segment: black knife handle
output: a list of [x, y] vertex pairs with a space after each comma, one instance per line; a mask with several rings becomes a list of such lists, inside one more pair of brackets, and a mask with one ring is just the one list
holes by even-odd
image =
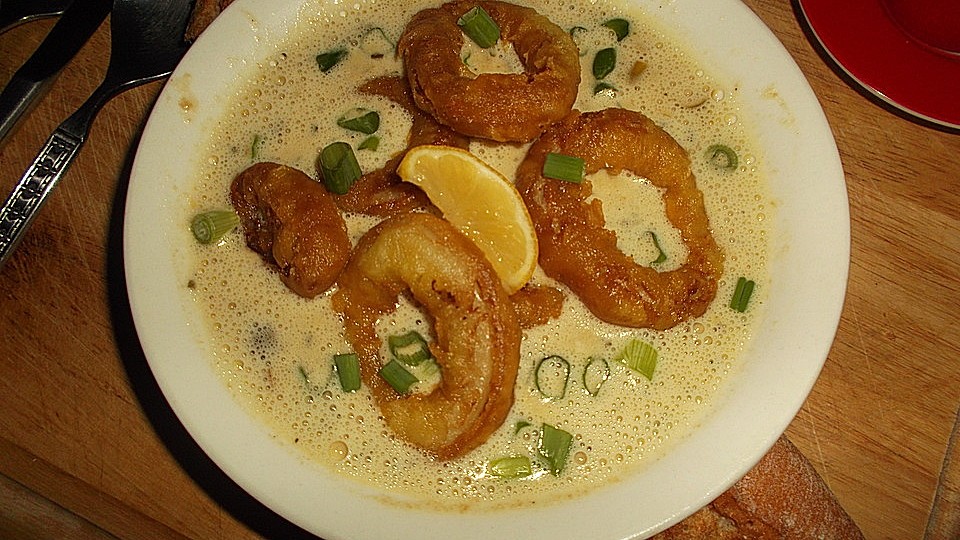
[[[18, 69], [0, 95], [0, 146], [17, 123], [30, 109], [35, 101], [43, 95], [57, 75], [102, 23], [110, 10], [110, 2], [98, 1], [76, 0], [76, 4], [62, 15], [30, 58]], [[4, 11], [11, 0], [1, 0]], [[38, 4], [45, 4], [47, 0], [40, 0]]]
[[73, 0], [0, 0], [0, 33], [4, 32], [21, 24], [38, 19], [57, 16], [63, 13]]
[[11, 132], [20, 119], [28, 113], [37, 99], [44, 94], [52, 82], [52, 78], [39, 81], [33, 81], [20, 77], [13, 77], [0, 95], [0, 147]]

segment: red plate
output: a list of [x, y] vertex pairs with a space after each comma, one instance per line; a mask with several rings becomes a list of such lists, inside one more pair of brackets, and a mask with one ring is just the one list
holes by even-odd
[[960, 129], [960, 56], [936, 50], [916, 41], [899, 28], [888, 16], [880, 0], [799, 0], [800, 8], [816, 38], [831, 57], [848, 75], [874, 95], [896, 107], [919, 118], [947, 127]]

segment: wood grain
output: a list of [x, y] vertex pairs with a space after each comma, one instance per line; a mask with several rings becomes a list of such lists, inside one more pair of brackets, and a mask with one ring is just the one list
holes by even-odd
[[[147, 368], [132, 327], [124, 290], [120, 241], [124, 187], [139, 132], [162, 82], [119, 95], [97, 117], [90, 140], [0, 277], [0, 496], [0, 535], [96, 537], [102, 533], [124, 538], [215, 538], [298, 537], [304, 534], [250, 498], [210, 462], [171, 413]], [[772, 29], [800, 66], [821, 102], [834, 133], [845, 171], [851, 211], [852, 257], [847, 296], [836, 339], [818, 383], [787, 432], [789, 437], [807, 456], [869, 539], [923, 538], [948, 538], [957, 529], [939, 528], [957, 509], [956, 443], [950, 460], [945, 458], [960, 403], [960, 177], [960, 136], [908, 120], [854, 89], [813, 46], [791, 4], [780, 0], [747, 0], [747, 4]], [[0, 188], [7, 192], [57, 124], [77, 107], [102, 78], [109, 46], [109, 27], [105, 24], [53, 86], [47, 97], [0, 151]], [[19, 27], [0, 36], [0, 84], [4, 84], [45, 35], [52, 23], [45, 21]], [[53, 515], [46, 529], [36, 515]]]

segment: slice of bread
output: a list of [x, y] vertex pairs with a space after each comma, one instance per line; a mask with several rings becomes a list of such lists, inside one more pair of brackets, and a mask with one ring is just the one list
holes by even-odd
[[812, 465], [786, 437], [781, 437], [755, 467], [729, 489], [708, 505], [681, 522], [655, 536], [655, 540], [717, 539], [793, 539], [854, 540], [863, 538], [861, 531], [841, 506]]

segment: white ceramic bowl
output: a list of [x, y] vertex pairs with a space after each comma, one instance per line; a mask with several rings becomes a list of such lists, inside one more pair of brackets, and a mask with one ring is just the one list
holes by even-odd
[[[738, 84], [745, 123], [752, 126], [764, 148], [773, 198], [779, 202], [769, 268], [772, 278], [764, 318], [727, 393], [717, 400], [717, 410], [668, 454], [630, 478], [564, 503], [478, 514], [442, 513], [404, 508], [382, 502], [375, 489], [338, 476], [276, 442], [266, 427], [242, 410], [205, 357], [198, 314], [176, 293], [186, 280], [175, 264], [183, 225], [177, 219], [177, 199], [189, 191], [209, 126], [218, 117], [236, 81], [268, 53], [271, 40], [281, 39], [298, 14], [299, 1], [239, 0], [200, 38], [169, 80], [146, 126], [132, 172], [127, 202], [124, 246], [129, 297], [140, 340], [156, 379], [176, 414], [206, 453], [245, 490], [287, 519], [327, 539], [434, 538], [574, 538], [615, 539], [649, 535], [687, 516], [730, 486], [762, 457], [796, 414], [817, 377], [831, 345], [841, 311], [849, 261], [849, 218], [843, 173], [832, 135], [814, 94], [788, 53], [756, 16], [737, 0], [634, 0], [684, 39], [717, 78]], [[180, 106], [185, 99], [193, 104], [187, 117]]]

